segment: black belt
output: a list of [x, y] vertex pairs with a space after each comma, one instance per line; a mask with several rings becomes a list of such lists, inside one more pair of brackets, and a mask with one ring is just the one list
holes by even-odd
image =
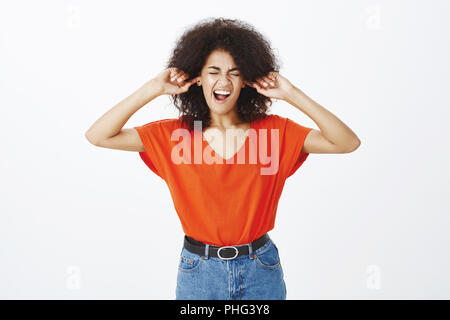
[[[230, 260], [242, 255], [249, 255], [249, 245], [229, 246], [225, 246], [221, 247], [217, 246], [209, 245], [208, 254], [209, 257], [214, 257], [219, 258], [223, 260]], [[193, 253], [203, 256], [205, 255], [205, 244], [185, 235], [184, 242], [184, 248]], [[256, 251], [256, 250], [264, 245], [269, 238], [267, 233], [262, 236], [256, 240], [251, 243], [252, 251]]]

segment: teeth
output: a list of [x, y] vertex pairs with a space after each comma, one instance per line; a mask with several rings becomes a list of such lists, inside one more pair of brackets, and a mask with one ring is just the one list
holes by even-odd
[[231, 92], [222, 90], [215, 90], [214, 93], [219, 94], [227, 95], [231, 94]]

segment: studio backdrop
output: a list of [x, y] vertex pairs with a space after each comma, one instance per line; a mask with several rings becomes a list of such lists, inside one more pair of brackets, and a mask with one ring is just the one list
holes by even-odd
[[[448, 150], [450, 107], [450, 42], [450, 2], [445, 0], [241, 1], [157, 1], [10, 1], [0, 3], [0, 134], [2, 143], [0, 165], [0, 299], [174, 299], [177, 267], [184, 234], [166, 184], [146, 167], [137, 153], [97, 147], [89, 143], [84, 135], [91, 124], [109, 109], [162, 70], [176, 41], [185, 29], [208, 17], [221, 17], [244, 20], [252, 25], [268, 39], [281, 62], [280, 73], [351, 127], [362, 141], [356, 152], [344, 154], [311, 154], [299, 170], [287, 180], [278, 207], [275, 228], [269, 233], [279, 248], [289, 299], [450, 299], [449, 214], [450, 154]], [[178, 113], [168, 96], [160, 96], [131, 117], [124, 127], [129, 128], [157, 120], [177, 117]], [[319, 128], [310, 118], [284, 101], [275, 101], [268, 112], [289, 118], [307, 127]]]

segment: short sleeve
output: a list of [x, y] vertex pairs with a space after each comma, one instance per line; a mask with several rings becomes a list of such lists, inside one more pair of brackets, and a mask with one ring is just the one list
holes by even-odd
[[302, 148], [304, 144], [306, 138], [309, 133], [313, 128], [303, 126], [288, 118], [286, 118], [285, 133], [284, 132], [285, 148], [285, 158], [287, 169], [287, 174], [286, 178], [287, 178], [294, 174], [309, 156], [309, 153], [302, 152]]
[[163, 148], [164, 144], [164, 132], [161, 127], [161, 120], [157, 120], [140, 126], [133, 127], [138, 133], [145, 148], [145, 152], [139, 152], [140, 157], [147, 166], [147, 167], [164, 180], [165, 179], [164, 170], [162, 162], [164, 152]]

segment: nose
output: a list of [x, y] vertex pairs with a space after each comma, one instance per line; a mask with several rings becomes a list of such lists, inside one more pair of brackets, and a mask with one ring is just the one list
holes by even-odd
[[231, 77], [231, 75], [227, 75], [227, 74], [220, 73], [219, 75], [219, 79], [218, 82], [224, 81], [222, 82], [228, 83]]
[[222, 86], [226, 86], [232, 82], [229, 78], [229, 77], [225, 75], [221, 75], [217, 81], [218, 85]]

